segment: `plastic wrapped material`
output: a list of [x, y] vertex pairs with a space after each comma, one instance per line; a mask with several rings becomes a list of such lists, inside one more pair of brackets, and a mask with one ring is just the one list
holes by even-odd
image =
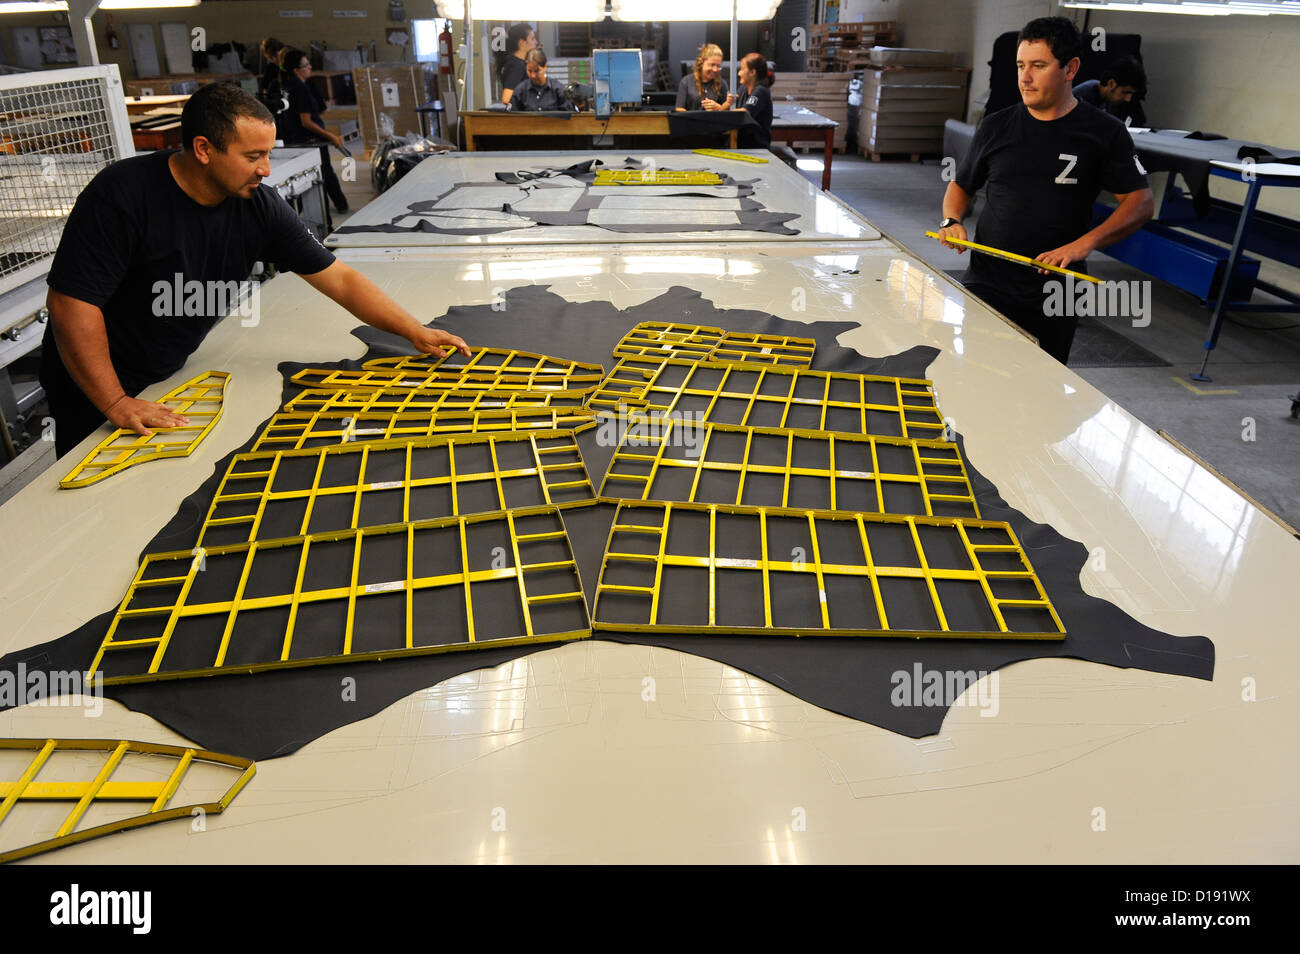
[[389, 137], [382, 141], [374, 150], [371, 161], [372, 186], [380, 193], [385, 191], [428, 156], [453, 151], [455, 147], [447, 141], [422, 137], [414, 133], [409, 133], [403, 137]]

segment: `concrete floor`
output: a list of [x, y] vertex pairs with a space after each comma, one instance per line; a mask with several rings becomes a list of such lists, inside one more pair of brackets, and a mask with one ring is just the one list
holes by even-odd
[[[1171, 367], [1076, 368], [1078, 374], [1154, 429], [1164, 431], [1293, 527], [1300, 525], [1300, 421], [1290, 417], [1291, 397], [1300, 391], [1300, 327], [1300, 315], [1258, 313], [1242, 317], [1243, 322], [1273, 330], [1255, 330], [1228, 323], [1209, 361], [1210, 384], [1193, 382], [1187, 374], [1200, 366], [1209, 314], [1193, 296], [1155, 280], [1151, 324], [1137, 329], [1125, 321], [1108, 321], [1109, 327], [1171, 363]], [[874, 163], [852, 155], [834, 157], [831, 191], [924, 261], [947, 271], [965, 269], [968, 259], [923, 236], [938, 225], [941, 195], [946, 187], [938, 161]], [[1110, 280], [1144, 279], [1145, 274], [1100, 254], [1089, 266], [1095, 275]], [[1300, 284], [1300, 271], [1266, 265], [1265, 276], [1283, 286]], [[821, 159], [801, 156], [800, 169], [809, 180], [820, 184]]]

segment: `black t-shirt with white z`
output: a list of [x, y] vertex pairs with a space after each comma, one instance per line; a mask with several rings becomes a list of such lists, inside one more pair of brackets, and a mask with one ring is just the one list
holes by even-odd
[[[1145, 173], [1137, 159], [1130, 134], [1122, 122], [1081, 101], [1067, 115], [1051, 121], [1035, 120], [1023, 103], [1002, 109], [984, 118], [975, 133], [970, 149], [956, 175], [956, 183], [970, 195], [987, 185], [985, 206], [979, 217], [973, 241], [1032, 258], [1075, 241], [1092, 229], [1093, 204], [1101, 190], [1121, 194], [1148, 188]], [[1012, 296], [1028, 299], [1040, 298], [1045, 277], [1030, 268], [973, 252], [965, 283], [993, 284]], [[1081, 262], [1069, 266], [1076, 271], [1087, 271]]]
[[[209, 313], [224, 305], [227, 313], [236, 305], [226, 290], [248, 280], [257, 262], [272, 262], [281, 270], [313, 275], [332, 264], [336, 258], [319, 243], [278, 192], [261, 184], [248, 199], [228, 198], [212, 208], [197, 203], [178, 186], [167, 164], [172, 151], [161, 151], [119, 161], [101, 171], [81, 192], [69, 217], [47, 279], [51, 288], [102, 309], [112, 362], [123, 388], [131, 394], [178, 371], [223, 314]], [[42, 378], [55, 387], [69, 383], [50, 330], [44, 336]], [[216, 281], [225, 286], [210, 293]]]

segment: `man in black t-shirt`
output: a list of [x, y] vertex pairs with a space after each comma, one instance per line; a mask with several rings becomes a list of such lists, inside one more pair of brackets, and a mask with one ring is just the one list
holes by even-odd
[[[974, 241], [1050, 264], [1086, 272], [1085, 259], [1091, 252], [1128, 237], [1152, 217], [1152, 195], [1124, 124], [1073, 97], [1070, 84], [1078, 69], [1081, 41], [1076, 27], [1066, 18], [1050, 17], [1031, 21], [1020, 33], [1017, 60], [1022, 103], [986, 116], [977, 129], [969, 151], [943, 199], [941, 231], [946, 238], [967, 239], [962, 221], [978, 189], [986, 186], [986, 205], [979, 218]], [[1037, 338], [1042, 348], [1065, 364], [1077, 324], [1074, 316], [1048, 316], [1044, 310], [1045, 282], [1063, 277], [975, 252], [962, 284]], [[1101, 225], [1092, 228], [1093, 204], [1102, 189], [1114, 192], [1120, 204]]]
[[470, 354], [463, 339], [422, 325], [365, 277], [321, 246], [280, 196], [260, 181], [270, 173], [269, 158], [275, 134], [271, 115], [259, 101], [231, 84], [211, 83], [189, 98], [182, 115], [183, 150], [146, 154], [117, 162], [100, 172], [82, 191], [67, 221], [47, 281], [50, 319], [43, 342], [40, 377], [55, 421], [56, 452], [62, 457], [104, 422], [148, 436], [152, 430], [189, 423], [163, 404], [135, 399], [140, 390], [177, 372], [231, 305], [233, 289], [245, 289], [256, 262], [270, 262], [303, 276], [304, 280], [369, 325], [407, 338], [419, 352], [443, 355], [445, 346]]

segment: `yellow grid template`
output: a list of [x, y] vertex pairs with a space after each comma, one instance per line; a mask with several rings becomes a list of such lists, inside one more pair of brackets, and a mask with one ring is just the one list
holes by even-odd
[[549, 504], [564, 508], [595, 504], [595, 494], [573, 431], [536, 431], [519, 433], [462, 435], [339, 444], [309, 450], [235, 455], [212, 500], [197, 543], [203, 547], [401, 522], [416, 522], [444, 517]]
[[726, 363], [622, 358], [596, 392], [588, 398], [588, 407], [602, 412], [645, 413], [653, 417], [676, 416], [693, 423], [721, 423], [910, 438], [935, 438], [946, 429], [929, 380], [828, 372], [778, 367], [751, 367]]
[[590, 622], [576, 564], [559, 510], [551, 506], [349, 530], [146, 556], [115, 615], [88, 675], [103, 672], [106, 685], [379, 659], [577, 639], [590, 636]]
[[728, 332], [718, 327], [655, 322], [642, 322], [634, 327], [615, 347], [613, 353], [615, 358], [627, 357], [656, 359], [679, 358], [753, 364], [769, 364], [801, 368], [810, 367], [816, 348], [815, 339], [741, 332]]
[[[0, 750], [32, 752], [31, 760], [15, 780], [0, 780], [0, 826], [17, 806], [26, 803], [53, 801], [76, 802], [54, 836], [49, 839], [0, 853], [0, 864], [102, 836], [193, 814], [197, 810], [212, 814], [222, 813], [255, 773], [255, 764], [250, 760], [194, 748], [129, 741], [89, 739], [64, 740], [48, 739], [0, 739]], [[195, 762], [229, 767], [239, 773], [223, 796], [216, 801], [198, 805], [168, 806]], [[37, 780], [53, 755], [75, 751], [101, 752], [105, 760], [91, 780]], [[124, 761], [133, 756], [176, 759], [176, 764], [164, 781], [113, 781], [113, 777], [123, 766]], [[83, 829], [77, 829], [94, 803], [109, 801], [148, 802], [150, 808], [142, 814]]]
[[723, 184], [723, 179], [718, 173], [704, 170], [623, 170], [597, 169], [593, 185], [599, 186], [631, 185], [674, 186], [719, 186]]
[[305, 412], [285, 411], [273, 416], [255, 440], [249, 452], [296, 450], [354, 441], [387, 440], [452, 434], [569, 429], [580, 432], [596, 425], [594, 412], [580, 409], [523, 406], [504, 410], [440, 411], [435, 414], [419, 410], [394, 413], [340, 410]]
[[209, 371], [194, 377], [157, 400], [179, 414], [189, 418], [190, 424], [169, 428], [153, 428], [153, 436], [146, 437], [133, 431], [119, 428], [103, 440], [59, 482], [61, 488], [77, 488], [87, 486], [130, 467], [154, 460], [188, 456], [210, 432], [222, 415], [225, 390], [231, 378], [229, 372]]
[[338, 410], [348, 412], [418, 412], [440, 414], [447, 411], [501, 410], [526, 407], [565, 408], [579, 409], [583, 407], [590, 392], [584, 391], [468, 391], [389, 388], [369, 390], [341, 390], [308, 388], [291, 398], [284, 406], [284, 410], [294, 412], [309, 412]]
[[951, 637], [1061, 640], [1066, 631], [1008, 523], [969, 519], [883, 515], [687, 503], [622, 502], [615, 516], [597, 588], [593, 629], [671, 633]]
[[664, 500], [826, 510], [979, 518], [979, 511], [958, 447], [948, 442], [711, 424], [695, 425], [676, 419], [659, 422], [643, 416], [629, 418], [600, 489], [603, 500]]

